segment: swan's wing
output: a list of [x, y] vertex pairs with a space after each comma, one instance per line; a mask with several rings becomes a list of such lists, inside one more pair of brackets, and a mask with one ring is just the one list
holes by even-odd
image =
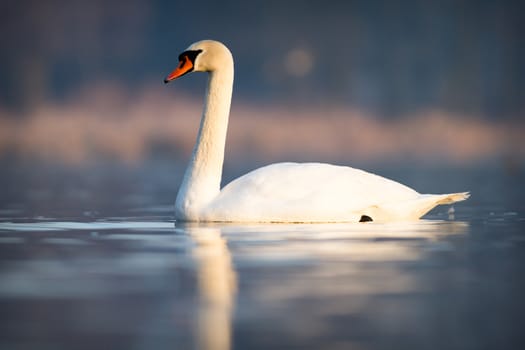
[[250, 221], [299, 221], [358, 221], [362, 211], [367, 208], [384, 203], [391, 203], [407, 201], [420, 197], [418, 193], [408, 187], [388, 179], [355, 168], [316, 163], [278, 163], [257, 169], [233, 181], [222, 189], [220, 195], [206, 208], [205, 215], [207, 220]]

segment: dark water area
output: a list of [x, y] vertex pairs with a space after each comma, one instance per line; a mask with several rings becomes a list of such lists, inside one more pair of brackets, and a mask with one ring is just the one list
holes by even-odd
[[[450, 192], [470, 190], [473, 196], [465, 202], [437, 208], [417, 223], [392, 223], [288, 225], [183, 224], [173, 221], [173, 204], [183, 166], [161, 161], [154, 161], [133, 167], [112, 163], [68, 167], [42, 163], [3, 162], [0, 174], [0, 349], [427, 349], [522, 349], [525, 345], [522, 321], [525, 310], [525, 278], [525, 239], [524, 166], [503, 166], [499, 163], [471, 166], [408, 165], [368, 166], [362, 167], [394, 179], [423, 192]], [[225, 167], [226, 181], [252, 167], [247, 164]]]

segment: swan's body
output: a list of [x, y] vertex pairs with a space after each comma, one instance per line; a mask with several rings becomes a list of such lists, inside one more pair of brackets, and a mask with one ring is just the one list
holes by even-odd
[[233, 181], [220, 190], [226, 135], [233, 84], [234, 67], [232, 55], [224, 45], [215, 41], [206, 40], [195, 43], [179, 56], [179, 66], [165, 79], [166, 83], [192, 71], [209, 71], [209, 78], [204, 109], [196, 144], [176, 200], [175, 209], [176, 219], [187, 221], [256, 222], [343, 222], [416, 220], [439, 204], [448, 204], [463, 200], [469, 197], [467, 192], [441, 195], [423, 195], [404, 185], [364, 171], [348, 167], [317, 163], [278, 163], [257, 169]]

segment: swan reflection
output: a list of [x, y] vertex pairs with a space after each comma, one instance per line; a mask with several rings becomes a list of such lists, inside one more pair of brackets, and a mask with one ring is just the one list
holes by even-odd
[[[194, 330], [196, 349], [232, 349], [233, 315], [237, 298], [237, 274], [240, 270], [250, 282], [250, 287], [242, 291], [243, 309], [236, 317], [236, 323], [244, 326], [255, 323], [269, 324], [285, 333], [308, 339], [331, 334], [333, 328], [323, 328], [332, 315], [350, 319], [364, 314], [377, 315], [394, 312], [410, 321], [410, 307], [402, 303], [395, 304], [395, 309], [384, 309], [379, 303], [389, 303], [392, 296], [416, 295], [428, 292], [444, 281], [435, 281], [426, 276], [425, 269], [432, 264], [432, 254], [454, 249], [452, 242], [468, 231], [468, 224], [463, 222], [427, 221], [405, 223], [385, 224], [253, 224], [249, 225], [229, 224], [195, 224], [180, 226], [195, 244], [191, 254], [196, 266], [197, 294]], [[228, 241], [234, 248], [236, 267], [232, 264], [232, 254], [228, 247]], [[380, 322], [369, 327], [391, 327]], [[249, 329], [255, 336], [260, 335], [257, 329]], [[258, 273], [254, 280], [253, 267]]]
[[196, 313], [195, 333], [197, 349], [202, 350], [226, 350], [231, 348], [232, 320], [232, 314], [234, 309], [237, 286], [237, 276], [233, 267], [232, 258], [225, 239], [221, 234], [221, 230], [217, 227], [186, 224], [182, 227], [186, 233], [190, 235], [196, 244], [192, 254], [196, 264], [196, 270], [198, 301]]

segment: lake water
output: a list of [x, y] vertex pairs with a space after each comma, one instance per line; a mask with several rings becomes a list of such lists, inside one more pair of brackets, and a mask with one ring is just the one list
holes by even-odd
[[[172, 206], [182, 171], [179, 166], [156, 162], [134, 167], [108, 164], [70, 168], [47, 164], [17, 164], [3, 167], [0, 212], [0, 349], [432, 349], [524, 349], [525, 239], [524, 168], [494, 164], [472, 167], [391, 166], [367, 168], [407, 184], [423, 192], [448, 192], [470, 190], [473, 196], [466, 202], [437, 208], [419, 223], [290, 225], [180, 224], [173, 221]], [[244, 171], [247, 166], [226, 168], [226, 179]]]

